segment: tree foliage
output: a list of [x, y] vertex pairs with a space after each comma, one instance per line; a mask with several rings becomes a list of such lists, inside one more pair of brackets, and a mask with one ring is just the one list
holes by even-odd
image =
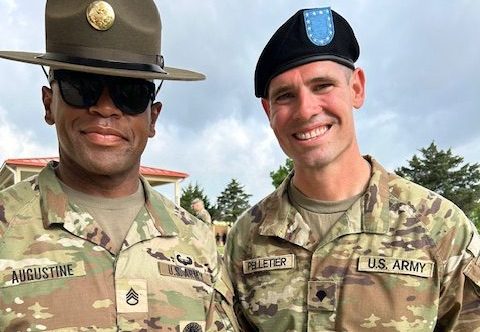
[[474, 209], [470, 215], [471, 220], [472, 220], [477, 228], [478, 229], [480, 230], [480, 203], [478, 206], [474, 208]]
[[187, 187], [182, 189], [182, 194], [180, 200], [180, 205], [185, 209], [192, 214], [195, 213], [191, 207], [192, 199], [199, 198], [203, 200], [205, 209], [211, 214], [215, 210], [210, 204], [210, 202], [207, 196], [204, 192], [203, 188], [201, 188], [196, 182], [195, 185], [189, 183]]
[[244, 186], [239, 183], [236, 179], [232, 179], [231, 181], [217, 198], [217, 203], [216, 210], [214, 214], [217, 219], [233, 223], [238, 217], [243, 212], [250, 207], [249, 202], [249, 197], [252, 196], [244, 191]]
[[285, 161], [284, 165], [279, 166], [279, 168], [275, 171], [271, 171], [270, 174], [270, 178], [271, 176], [273, 186], [276, 188], [280, 185], [283, 181], [293, 169], [293, 160], [289, 158], [288, 157]]
[[480, 223], [480, 165], [477, 163], [472, 164], [468, 163], [464, 163], [464, 158], [453, 154], [451, 149], [445, 150], [438, 149], [433, 141], [427, 148], [420, 149], [420, 156], [415, 155], [408, 161], [409, 167], [401, 167], [394, 171], [398, 174], [445, 197], [453, 202], [458, 206], [476, 223]]

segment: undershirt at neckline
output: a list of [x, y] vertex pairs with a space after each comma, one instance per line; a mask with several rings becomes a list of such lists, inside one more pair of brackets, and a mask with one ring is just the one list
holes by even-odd
[[145, 196], [143, 186], [140, 181], [136, 192], [127, 196], [115, 198], [108, 198], [89, 195], [74, 189], [59, 181], [63, 190], [67, 196], [70, 202], [78, 206], [83, 210], [89, 213], [101, 228], [109, 237], [111, 241], [111, 245], [114, 252], [118, 253], [125, 238], [135, 218], [145, 203]]
[[341, 201], [327, 201], [317, 200], [310, 198], [305, 195], [294, 185], [292, 180], [290, 180], [287, 190], [288, 197], [290, 202], [309, 226], [315, 238], [319, 240], [326, 236], [329, 231], [333, 226], [346, 212], [356, 202], [364, 195], [361, 193]]

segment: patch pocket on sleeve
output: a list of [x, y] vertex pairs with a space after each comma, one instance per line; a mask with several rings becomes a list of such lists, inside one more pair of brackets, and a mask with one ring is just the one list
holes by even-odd
[[464, 271], [464, 275], [469, 279], [476, 285], [475, 290], [476, 294], [480, 297], [480, 261], [477, 259], [472, 259], [467, 265]]
[[50, 264], [28, 264], [29, 262], [22, 261], [14, 262], [12, 261], [5, 270], [0, 271], [0, 288], [2, 288], [43, 281], [62, 279], [85, 276], [86, 273], [83, 259], [82, 261], [64, 263]]
[[219, 331], [239, 331], [240, 329], [238, 325], [233, 306], [234, 302], [234, 293], [233, 286], [229, 278], [226, 270], [222, 263], [221, 274], [218, 280], [214, 283], [214, 293], [215, 309], [222, 318], [222, 325], [224, 325], [221, 329], [217, 322], [216, 325]]
[[233, 303], [233, 287], [229, 281], [230, 280], [224, 280], [223, 272], [224, 274], [225, 272], [226, 271], [222, 271], [222, 275], [220, 279], [215, 283], [214, 287], [215, 291], [216, 291], [221, 294], [228, 304], [232, 305]]

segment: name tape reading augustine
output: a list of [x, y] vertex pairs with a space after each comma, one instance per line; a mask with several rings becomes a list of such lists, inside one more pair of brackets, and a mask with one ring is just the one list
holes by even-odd
[[432, 277], [434, 269], [434, 262], [425, 260], [421, 260], [401, 258], [374, 256], [360, 256], [358, 264], [358, 271], [388, 273], [411, 275], [427, 278]]
[[295, 258], [294, 254], [288, 254], [286, 255], [277, 256], [261, 257], [243, 261], [243, 273], [248, 274], [260, 271], [264, 271], [284, 269], [290, 269], [295, 267]]
[[31, 266], [4, 271], [0, 271], [0, 287], [14, 286], [19, 284], [58, 279], [83, 276], [87, 274], [86, 273], [83, 261], [77, 261], [79, 262], [62, 264], [37, 266]]

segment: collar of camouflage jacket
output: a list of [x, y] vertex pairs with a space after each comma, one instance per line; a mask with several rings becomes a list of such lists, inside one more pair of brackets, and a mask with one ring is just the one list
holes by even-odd
[[377, 162], [371, 156], [365, 156], [365, 158], [371, 165], [372, 174], [366, 190], [361, 199], [361, 206], [360, 219], [353, 218], [354, 213], [349, 209], [332, 228], [325, 239], [315, 239], [310, 229], [301, 216], [289, 201], [287, 191], [289, 182], [294, 173], [292, 171], [278, 188], [269, 196], [263, 201], [262, 206], [265, 207], [263, 220], [259, 226], [259, 234], [266, 236], [275, 236], [305, 248], [312, 251], [319, 246], [345, 234], [351, 234], [364, 232], [368, 233], [387, 234], [389, 225], [389, 173]]
[[[59, 162], [52, 161], [38, 174], [38, 184], [40, 195], [40, 202], [43, 222], [45, 229], [55, 224], [60, 224], [71, 223], [74, 217], [73, 223], [75, 227], [81, 233], [86, 233], [88, 228], [92, 226], [90, 222], [81, 218], [74, 218], [79, 213], [69, 205], [68, 198], [62, 189], [54, 170]], [[140, 177], [145, 192], [146, 198], [145, 207], [156, 228], [161, 236], [175, 236], [179, 233], [173, 219], [169, 213], [165, 205], [164, 198], [154, 190], [143, 177]]]

